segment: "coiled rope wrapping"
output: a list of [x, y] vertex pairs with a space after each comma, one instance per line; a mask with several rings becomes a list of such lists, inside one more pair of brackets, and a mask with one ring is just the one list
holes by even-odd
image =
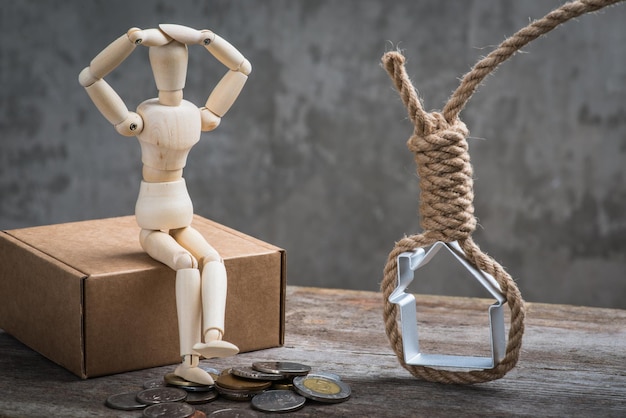
[[[518, 363], [524, 329], [525, 308], [523, 299], [513, 279], [497, 262], [480, 250], [471, 237], [476, 225], [474, 214], [472, 173], [467, 142], [468, 130], [458, 116], [482, 80], [499, 65], [528, 43], [571, 19], [624, 0], [580, 0], [567, 3], [528, 25], [506, 40], [487, 56], [478, 62], [463, 78], [459, 86], [445, 105], [442, 112], [425, 112], [404, 67], [405, 59], [399, 52], [387, 52], [382, 59], [383, 65], [397, 88], [414, 126], [414, 131], [407, 143], [409, 149], [414, 153], [419, 178], [420, 198], [420, 211], [422, 233], [404, 238], [398, 241], [388, 257], [381, 286], [384, 300], [384, 318], [386, 332], [392, 347], [403, 367], [416, 377], [433, 382], [464, 384], [485, 382], [501, 378]], [[486, 370], [458, 371], [439, 370], [431, 367], [408, 365], [404, 361], [402, 336], [398, 326], [398, 308], [388, 300], [397, 283], [397, 257], [402, 253], [433, 245], [437, 241], [449, 242], [458, 241], [469, 262], [479, 269], [491, 275], [498, 283], [511, 311], [511, 318], [505, 356], [494, 368]]]

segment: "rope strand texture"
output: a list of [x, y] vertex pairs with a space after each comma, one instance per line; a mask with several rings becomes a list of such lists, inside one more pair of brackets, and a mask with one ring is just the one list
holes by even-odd
[[[476, 225], [474, 214], [472, 172], [466, 139], [468, 131], [464, 123], [458, 119], [459, 114], [482, 81], [499, 65], [528, 43], [568, 20], [624, 0], [580, 0], [568, 3], [549, 13], [543, 18], [533, 22], [506, 40], [487, 56], [478, 62], [463, 78], [459, 86], [447, 102], [442, 112], [425, 112], [404, 67], [405, 59], [399, 52], [387, 52], [382, 59], [383, 65], [394, 83], [406, 108], [414, 130], [406, 145], [415, 154], [420, 190], [420, 214], [423, 233], [406, 237], [398, 241], [388, 257], [381, 286], [384, 300], [384, 313], [385, 329], [391, 345], [402, 366], [416, 377], [433, 382], [463, 384], [486, 382], [501, 378], [518, 363], [524, 329], [525, 305], [517, 286], [509, 274], [494, 260], [480, 250], [471, 237]], [[492, 369], [461, 372], [443, 370], [422, 366], [409, 365], [404, 362], [402, 335], [398, 327], [399, 308], [388, 300], [395, 288], [397, 277], [397, 257], [402, 253], [433, 245], [437, 241], [451, 242], [457, 240], [469, 262], [479, 269], [491, 275], [498, 283], [510, 309], [511, 315], [508, 339], [504, 358]]]

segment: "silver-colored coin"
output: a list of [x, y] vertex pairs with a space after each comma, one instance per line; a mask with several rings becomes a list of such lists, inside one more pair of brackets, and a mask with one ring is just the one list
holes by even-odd
[[299, 376], [295, 378], [293, 382], [295, 391], [305, 397], [319, 402], [334, 403], [342, 402], [348, 399], [351, 394], [351, 390], [349, 386], [340, 380], [331, 379], [324, 376], [310, 375], [312, 376]]
[[199, 367], [200, 368], [210, 374], [215, 376], [219, 376], [220, 372], [220, 371], [215, 368], [208, 366], [200, 364]]
[[290, 412], [298, 410], [303, 407], [306, 401], [306, 398], [295, 393], [289, 390], [270, 390], [253, 397], [251, 403], [252, 407], [264, 412]]
[[332, 380], [342, 380], [340, 376], [336, 374], [330, 372], [324, 371], [313, 371], [315, 372], [311, 372], [308, 374], [309, 376], [314, 375], [319, 376], [326, 377]]
[[184, 401], [187, 396], [187, 392], [181, 389], [169, 387], [162, 387], [158, 388], [154, 388], [146, 389], [136, 394], [136, 398], [138, 401], [148, 405], [170, 402], [177, 402]]
[[146, 389], [154, 388], [159, 387], [163, 387], [165, 386], [165, 382], [163, 378], [156, 378], [144, 382], [143, 384], [143, 388]]
[[287, 377], [292, 376], [300, 376], [308, 374], [311, 370], [310, 366], [298, 363], [292, 362], [288, 362], [277, 361], [273, 362], [257, 362], [253, 363], [252, 367], [256, 370], [267, 373], [280, 374]]
[[215, 391], [215, 387], [213, 386], [208, 386], [201, 385], [203, 386], [188, 386], [180, 387], [180, 389], [182, 389], [189, 393], [204, 392], [211, 392]]
[[167, 417], [168, 418], [187, 418], [193, 416], [195, 412], [195, 408], [188, 404], [180, 402], [167, 402], [163, 403], [160, 403], [149, 406], [143, 411], [143, 416], [149, 418]]
[[136, 399], [137, 392], [128, 392], [126, 393], [121, 393], [109, 396], [105, 401], [105, 405], [110, 408], [120, 410], [126, 410], [126, 411], [143, 409], [147, 406], [145, 403], [141, 402]]
[[270, 380], [272, 381], [277, 380], [281, 380], [285, 378], [283, 374], [268, 373], [257, 370], [251, 367], [233, 367], [231, 370], [231, 374], [241, 377], [249, 379], [258, 380]]
[[254, 410], [228, 408], [229, 409], [224, 409], [215, 411], [210, 414], [209, 417], [220, 418], [254, 418], [259, 416]]
[[211, 402], [218, 398], [219, 394], [214, 388], [210, 391], [189, 392], [185, 401], [190, 404], [202, 404]]

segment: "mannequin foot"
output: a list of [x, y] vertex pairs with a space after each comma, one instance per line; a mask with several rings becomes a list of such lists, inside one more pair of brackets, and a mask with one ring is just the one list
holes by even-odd
[[227, 357], [231, 356], [236, 355], [239, 351], [238, 347], [231, 343], [225, 341], [219, 340], [215, 340], [204, 343], [197, 343], [193, 346], [193, 350], [198, 352], [206, 358], [216, 358]]
[[193, 359], [187, 359], [192, 356], [190, 356], [186, 356], [182, 363], [175, 369], [174, 374], [188, 381], [196, 383], [203, 385], [213, 385], [214, 381], [210, 374], [202, 369], [198, 367], [198, 356], [193, 356]]

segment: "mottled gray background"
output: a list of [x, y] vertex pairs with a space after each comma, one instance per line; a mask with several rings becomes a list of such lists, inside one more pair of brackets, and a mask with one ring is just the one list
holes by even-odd
[[[185, 173], [197, 213], [287, 249], [289, 284], [377, 290], [387, 255], [398, 238], [419, 231], [417, 182], [413, 160], [404, 143], [413, 128], [379, 61], [383, 52], [400, 47], [408, 57], [408, 70], [428, 109], [440, 109], [464, 72], [508, 35], [559, 5], [561, 1], [453, 1], [389, 1], [197, 0], [17, 1], [1, 0], [0, 51], [0, 229], [7, 229], [132, 214], [140, 178], [140, 150], [135, 138], [120, 137], [97, 111], [77, 81], [77, 75], [102, 48], [133, 26], [148, 28], [164, 22], [211, 29], [236, 45], [253, 64], [254, 70], [240, 98], [220, 126], [193, 149]], [[476, 212], [481, 226], [473, 235], [482, 248], [502, 263], [515, 278], [527, 300], [626, 308], [626, 4], [575, 20], [530, 45], [489, 78], [461, 115], [471, 131], [470, 149], [475, 171]], [[107, 79], [131, 108], [155, 94], [145, 48], [140, 48]], [[430, 269], [411, 290], [428, 293], [486, 295], [457, 266], [443, 255], [439, 267]], [[191, 48], [186, 98], [201, 105], [225, 69], [202, 48]]]

